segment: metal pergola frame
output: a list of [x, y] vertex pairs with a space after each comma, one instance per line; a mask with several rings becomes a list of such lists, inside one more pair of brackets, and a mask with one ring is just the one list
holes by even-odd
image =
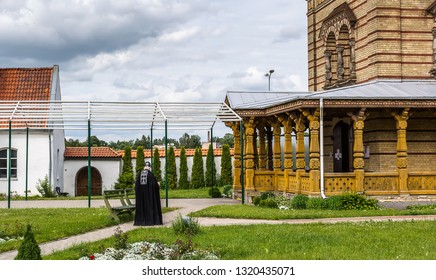
[[[217, 121], [226, 122], [239, 122], [241, 131], [243, 130], [242, 118], [238, 115], [224, 102], [110, 102], [88, 101], [17, 101], [3, 101], [0, 105], [0, 121], [2, 130], [7, 127], [9, 136], [8, 159], [8, 208], [10, 208], [11, 172], [12, 130], [26, 130], [26, 147], [27, 147], [29, 130], [87, 130], [88, 134], [88, 207], [91, 207], [91, 152], [90, 139], [92, 130], [151, 130], [151, 151], [153, 151], [153, 130], [165, 130], [165, 173], [166, 207], [168, 207], [168, 149], [167, 144], [168, 130], [184, 130], [188, 129], [205, 130], [210, 130], [212, 139], [214, 125]], [[28, 148], [26, 148], [26, 200], [27, 198], [28, 156]], [[244, 172], [242, 164], [242, 203], [244, 203]], [[241, 133], [241, 146], [243, 144], [243, 133]], [[243, 159], [243, 149], [241, 149], [241, 159]]]

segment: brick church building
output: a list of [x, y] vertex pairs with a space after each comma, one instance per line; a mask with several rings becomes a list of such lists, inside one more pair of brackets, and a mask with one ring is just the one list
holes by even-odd
[[[230, 107], [244, 119], [242, 134], [239, 123], [226, 123], [232, 129], [235, 137], [234, 190], [239, 193], [243, 186], [247, 194], [272, 191], [324, 196], [347, 192], [358, 192], [370, 195], [429, 195], [436, 193], [436, 0], [381, 0], [377, 1], [355, 0], [307, 0], [308, 48], [308, 92], [251, 92], [229, 91], [225, 99]], [[244, 144], [242, 152], [240, 143], [242, 135]]]

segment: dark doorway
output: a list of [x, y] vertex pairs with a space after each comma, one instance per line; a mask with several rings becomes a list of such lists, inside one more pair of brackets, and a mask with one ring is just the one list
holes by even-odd
[[341, 121], [336, 124], [333, 130], [333, 154], [334, 168], [334, 172], [351, 172], [350, 166], [351, 156], [350, 158], [351, 153], [350, 152], [352, 148], [352, 138], [350, 138], [351, 133], [350, 132], [350, 126], [342, 121]]
[[[88, 167], [86, 166], [87, 167], [83, 167], [77, 172], [76, 177], [76, 196], [88, 196]], [[94, 196], [98, 195], [102, 195], [102, 180], [100, 172], [95, 167], [91, 167], [91, 195]]]

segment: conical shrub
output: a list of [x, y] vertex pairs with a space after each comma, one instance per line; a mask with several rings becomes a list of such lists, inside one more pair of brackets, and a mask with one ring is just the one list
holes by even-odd
[[34, 237], [34, 235], [30, 224], [28, 224], [27, 227], [24, 237], [24, 239], [19, 247], [17, 257], [16, 255], [15, 260], [42, 260], [40, 247], [39, 246]]

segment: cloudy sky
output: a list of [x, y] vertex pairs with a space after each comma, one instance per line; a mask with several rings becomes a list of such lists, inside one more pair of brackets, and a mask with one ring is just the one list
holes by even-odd
[[41, 67], [59, 65], [60, 71], [62, 98], [66, 100], [151, 101], [223, 101], [227, 90], [249, 90], [260, 91], [268, 89], [268, 78], [263, 75], [271, 69], [276, 70], [271, 77], [271, 90], [298, 91], [307, 89], [306, 0], [218, 0], [70, 0], [66, 1], [50, 0], [2, 0], [0, 9], [1, 67]]

